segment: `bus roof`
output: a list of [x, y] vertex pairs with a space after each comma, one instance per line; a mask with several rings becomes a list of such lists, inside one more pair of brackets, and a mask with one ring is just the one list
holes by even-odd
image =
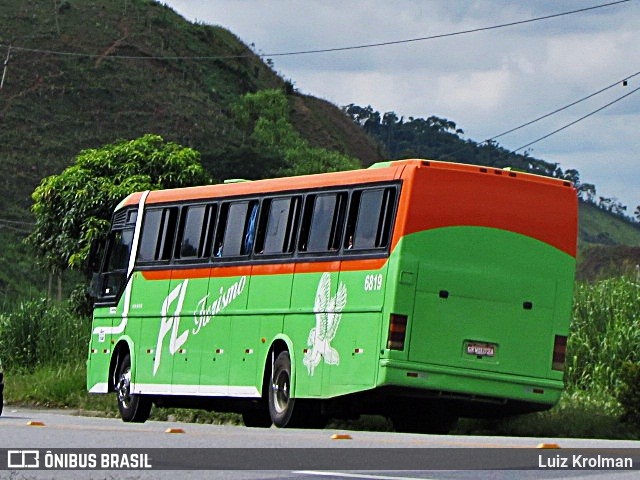
[[[285, 191], [308, 189], [390, 181], [401, 178], [406, 168], [412, 169], [424, 167], [465, 172], [490, 173], [503, 174], [509, 177], [515, 177], [532, 182], [558, 186], [571, 187], [571, 182], [512, 170], [448, 162], [417, 159], [409, 159], [377, 163], [366, 169], [290, 177], [286, 177], [253, 181], [228, 183], [162, 190], [151, 191], [146, 200], [147, 204], [176, 202], [177, 201], [194, 201], [215, 198]], [[142, 193], [137, 192], [128, 196], [117, 206], [115, 210], [138, 203]]]

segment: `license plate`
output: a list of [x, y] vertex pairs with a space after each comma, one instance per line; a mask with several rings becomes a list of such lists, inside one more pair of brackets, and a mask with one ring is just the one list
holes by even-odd
[[466, 353], [471, 355], [478, 356], [482, 356], [493, 357], [495, 354], [495, 345], [482, 343], [477, 343], [471, 342], [466, 344]]

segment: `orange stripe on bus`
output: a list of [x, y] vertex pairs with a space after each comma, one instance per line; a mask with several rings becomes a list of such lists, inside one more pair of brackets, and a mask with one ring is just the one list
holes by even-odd
[[385, 265], [387, 258], [379, 259], [348, 260], [338, 261], [288, 263], [233, 266], [204, 266], [199, 268], [181, 269], [144, 270], [140, 272], [146, 280], [167, 280], [172, 279], [177, 280], [216, 277], [230, 277], [266, 275], [277, 275], [299, 273], [314, 273], [346, 271], [379, 270]]

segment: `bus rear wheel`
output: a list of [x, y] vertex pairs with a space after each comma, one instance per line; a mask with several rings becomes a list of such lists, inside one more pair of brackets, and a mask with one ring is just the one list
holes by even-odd
[[283, 351], [277, 357], [274, 363], [271, 381], [269, 387], [268, 401], [269, 413], [274, 425], [280, 428], [287, 426], [290, 422], [293, 415], [295, 404], [295, 399], [291, 397], [291, 363], [288, 351]]
[[273, 366], [273, 372], [269, 386], [268, 399], [269, 414], [274, 425], [280, 428], [286, 427], [291, 428], [309, 428], [320, 429], [326, 426], [327, 418], [322, 415], [319, 401], [307, 399], [296, 399], [291, 397], [291, 365], [290, 356], [287, 351], [283, 351], [277, 357]]
[[123, 421], [127, 422], [144, 423], [149, 417], [152, 404], [151, 399], [145, 396], [131, 393], [131, 362], [130, 355], [126, 354], [123, 358], [120, 366], [115, 387], [117, 398], [119, 412]]

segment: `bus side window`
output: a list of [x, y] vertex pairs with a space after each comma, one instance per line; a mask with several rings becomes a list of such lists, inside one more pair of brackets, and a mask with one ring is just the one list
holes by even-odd
[[255, 200], [250, 202], [244, 231], [243, 242], [241, 252], [242, 255], [248, 255], [252, 252], [256, 236], [258, 224], [259, 201]]
[[304, 205], [304, 209], [301, 222], [299, 239], [298, 242], [298, 250], [302, 252], [308, 251], [307, 250], [310, 230], [313, 213], [314, 203], [317, 195], [308, 195], [305, 199]]
[[272, 199], [267, 198], [267, 199], [262, 200], [262, 205], [260, 211], [260, 216], [258, 220], [258, 225], [255, 240], [255, 253], [259, 255], [264, 253], [265, 239], [267, 227], [267, 223], [269, 220]]
[[300, 202], [300, 197], [286, 197], [267, 200], [263, 203], [264, 212], [261, 219], [259, 230], [262, 234], [258, 238], [256, 245], [256, 249], [257, 253], [271, 254], [286, 253], [291, 253], [293, 249], [297, 218], [297, 213]]
[[160, 209], [149, 209], [145, 214], [142, 230], [142, 235], [138, 252], [138, 261], [142, 262], [165, 261], [170, 261], [175, 237], [178, 215], [178, 207], [167, 207]]
[[300, 214], [302, 201], [301, 197], [297, 196], [292, 198], [292, 201], [289, 210], [289, 215], [287, 221], [287, 226], [283, 246], [283, 253], [292, 253], [294, 249]]
[[[335, 251], [339, 249], [344, 221], [347, 199], [347, 195], [344, 191], [339, 193], [317, 194], [313, 200], [308, 197], [305, 207], [301, 236], [300, 251], [317, 252]], [[309, 206], [310, 200], [314, 206]]]
[[157, 209], [153, 210], [149, 209], [144, 214], [140, 244], [138, 250], [137, 260], [141, 262], [150, 262], [155, 260], [156, 245], [160, 229], [160, 225], [162, 214], [162, 209]]
[[220, 211], [218, 216], [217, 223], [213, 245], [214, 245], [212, 254], [216, 258], [221, 258], [224, 248], [224, 238], [229, 211], [230, 203], [223, 203], [220, 207]]
[[344, 246], [346, 250], [358, 250], [380, 248], [385, 248], [388, 244], [395, 200], [395, 189], [391, 187], [362, 190], [353, 192], [347, 224]]
[[214, 254], [215, 257], [234, 257], [244, 255], [248, 255], [252, 250], [258, 223], [259, 203], [256, 199], [249, 201], [241, 201], [224, 204], [221, 212], [216, 235]]
[[193, 206], [183, 207], [180, 223], [177, 246], [176, 258], [181, 259], [187, 259], [204, 258], [209, 256], [211, 232], [209, 227], [212, 218], [215, 218], [216, 205], [199, 205]]
[[212, 254], [213, 241], [214, 237], [216, 221], [218, 213], [218, 204], [212, 204], [207, 206], [207, 212], [206, 212], [203, 226], [204, 230], [201, 239], [199, 254], [199, 258], [209, 258]]
[[391, 226], [392, 228], [395, 213], [396, 195], [396, 188], [391, 187], [385, 189], [383, 196], [380, 213], [380, 219], [378, 224], [378, 228], [376, 232], [376, 247], [385, 248], [389, 245], [391, 234]]

